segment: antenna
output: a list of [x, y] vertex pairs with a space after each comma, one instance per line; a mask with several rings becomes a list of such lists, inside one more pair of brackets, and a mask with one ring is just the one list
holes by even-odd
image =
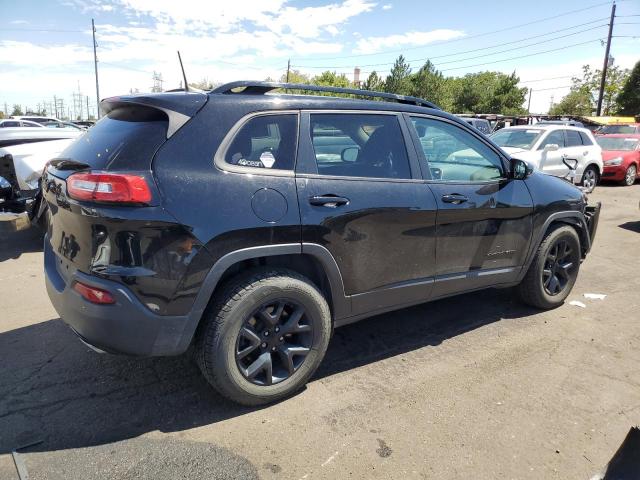
[[178, 50], [177, 52], [181, 69], [184, 81], [184, 91], [187, 92], [189, 91], [189, 88], [185, 72], [181, 58], [180, 52]]

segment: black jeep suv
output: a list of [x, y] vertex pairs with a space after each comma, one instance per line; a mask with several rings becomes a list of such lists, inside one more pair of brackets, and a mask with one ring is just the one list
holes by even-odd
[[[179, 92], [110, 98], [101, 102], [105, 117], [48, 165], [41, 184], [50, 212], [45, 242], [45, 268], [48, 293], [58, 313], [82, 340], [98, 351], [150, 356], [180, 354], [192, 348], [204, 376], [222, 394], [242, 404], [255, 405], [278, 400], [301, 388], [316, 370], [326, 351], [333, 328], [370, 316], [439, 298], [485, 288], [514, 286], [524, 302], [542, 309], [560, 306], [574, 285], [581, 261], [589, 251], [597, 224], [600, 206], [588, 207], [581, 191], [564, 180], [534, 172], [521, 160], [512, 159], [471, 126], [422, 99], [382, 93], [325, 87], [238, 81], [207, 93]], [[336, 98], [325, 95], [334, 92], [359, 98]], [[324, 95], [292, 95], [313, 89]]]

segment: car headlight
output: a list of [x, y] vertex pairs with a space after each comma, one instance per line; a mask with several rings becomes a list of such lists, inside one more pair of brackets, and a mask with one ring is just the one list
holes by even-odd
[[604, 165], [609, 166], [617, 166], [621, 164], [623, 160], [623, 158], [621, 157], [615, 157], [615, 158], [608, 160], [604, 162]]

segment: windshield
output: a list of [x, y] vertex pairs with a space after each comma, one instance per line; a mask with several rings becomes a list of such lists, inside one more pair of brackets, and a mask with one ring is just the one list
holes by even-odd
[[498, 145], [502, 147], [510, 147], [526, 149], [531, 149], [543, 131], [539, 129], [515, 129], [505, 128], [493, 134], [490, 138]]
[[603, 150], [608, 151], [632, 151], [639, 145], [640, 139], [636, 138], [614, 137], [596, 137], [597, 142]]
[[598, 134], [631, 134], [636, 133], [636, 127], [632, 125], [608, 125], [602, 127], [598, 129]]

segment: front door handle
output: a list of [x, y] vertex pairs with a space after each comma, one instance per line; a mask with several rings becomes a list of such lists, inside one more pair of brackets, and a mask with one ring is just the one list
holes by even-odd
[[451, 194], [446, 194], [441, 197], [443, 202], [448, 203], [457, 204], [455, 205], [460, 204], [465, 202], [469, 200], [468, 199], [467, 197], [463, 195], [455, 193]]
[[588, 156], [589, 152], [588, 150], [586, 151], [584, 151], [583, 154], [584, 156]]
[[309, 198], [309, 204], [316, 206], [322, 206], [330, 208], [335, 208], [339, 206], [345, 205], [349, 203], [349, 198], [344, 197], [328, 194], [329, 195], [313, 196]]

